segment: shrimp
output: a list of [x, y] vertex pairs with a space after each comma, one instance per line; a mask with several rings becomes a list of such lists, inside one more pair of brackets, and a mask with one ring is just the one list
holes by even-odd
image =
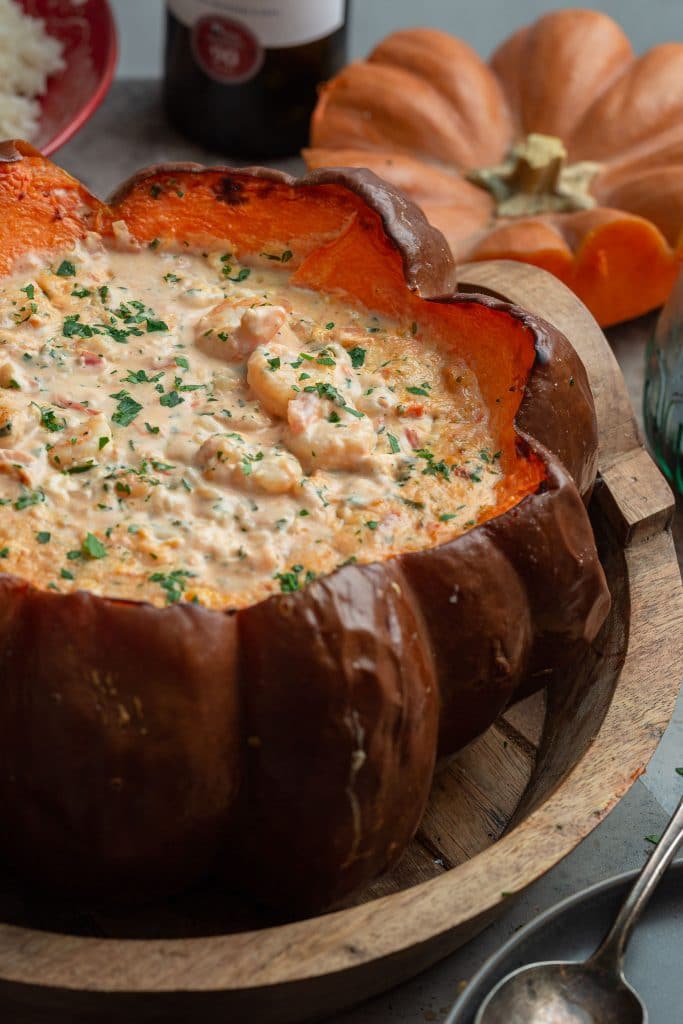
[[268, 413], [283, 419], [287, 417], [288, 405], [301, 389], [302, 385], [298, 383], [302, 373], [302, 360], [297, 357], [296, 350], [282, 344], [274, 343], [267, 345], [259, 345], [252, 353], [247, 364], [247, 379], [249, 386], [257, 399]]
[[228, 299], [215, 306], [198, 321], [195, 328], [195, 344], [208, 355], [231, 362], [242, 362], [259, 345], [277, 337], [280, 342], [290, 342], [293, 347], [296, 343], [295, 337], [286, 324], [288, 314], [283, 307], [266, 305], [252, 306], [244, 300]]
[[349, 357], [341, 347], [333, 344], [314, 352], [301, 352], [288, 346], [272, 344], [258, 346], [250, 356], [247, 366], [247, 379], [250, 387], [263, 406], [271, 413], [284, 419], [288, 417], [288, 406], [300, 393], [310, 393], [311, 389], [327, 388], [330, 394], [337, 393], [341, 404], [351, 401], [360, 394], [360, 384]]
[[252, 451], [237, 434], [234, 438], [217, 434], [207, 439], [198, 450], [196, 460], [207, 480], [221, 484], [229, 483], [245, 490], [261, 490], [271, 494], [284, 494], [298, 486], [303, 474], [301, 463], [289, 452], [276, 449], [268, 451]]
[[0, 388], [12, 390], [23, 390], [28, 382], [26, 377], [16, 365], [12, 361], [8, 360], [0, 364]]
[[350, 470], [359, 468], [372, 452], [377, 441], [372, 421], [362, 414], [358, 414], [349, 404], [340, 407], [315, 393], [304, 392], [289, 404], [286, 437], [288, 446], [306, 468], [313, 472], [317, 468]]
[[20, 407], [10, 400], [9, 395], [6, 400], [3, 396], [0, 400], [0, 449], [13, 447], [32, 425], [29, 411], [24, 405]]
[[5, 449], [0, 451], [0, 475], [7, 475], [12, 478], [27, 486], [33, 486], [35, 481], [30, 470], [36, 460], [28, 453], [15, 449]]
[[101, 413], [96, 413], [87, 422], [80, 424], [73, 429], [66, 427], [64, 439], [54, 443], [49, 452], [49, 460], [57, 469], [64, 470], [76, 466], [90, 464], [94, 465], [102, 458], [106, 458], [108, 453], [104, 450], [107, 444], [102, 442], [105, 437], [111, 443], [112, 436], [111, 429], [105, 416]]

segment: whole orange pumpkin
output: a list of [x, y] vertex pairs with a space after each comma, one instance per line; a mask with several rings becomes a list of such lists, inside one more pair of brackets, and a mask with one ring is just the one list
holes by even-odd
[[364, 61], [353, 63], [323, 87], [312, 121], [311, 148], [304, 153], [309, 166], [366, 166], [406, 191], [445, 234], [457, 259], [507, 258], [531, 263], [551, 271], [575, 291], [604, 327], [655, 309], [667, 297], [683, 254], [683, 43], [665, 43], [637, 58], [620, 26], [604, 14], [581, 9], [551, 12], [513, 34], [495, 52], [487, 66], [465, 42], [437, 30], [417, 28], [394, 33], [381, 42]]

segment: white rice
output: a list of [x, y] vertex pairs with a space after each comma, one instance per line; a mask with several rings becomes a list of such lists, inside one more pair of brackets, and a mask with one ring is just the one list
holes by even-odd
[[37, 99], [45, 92], [47, 79], [51, 74], [64, 68], [65, 63], [62, 57], [62, 44], [46, 32], [44, 20], [25, 15], [20, 5], [13, 0], [0, 0], [0, 139], [17, 138], [30, 139], [36, 134], [40, 109]]

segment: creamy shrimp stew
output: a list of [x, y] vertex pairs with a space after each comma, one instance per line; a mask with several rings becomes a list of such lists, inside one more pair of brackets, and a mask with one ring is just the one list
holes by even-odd
[[98, 594], [163, 604], [187, 599], [215, 608], [237, 608], [279, 591], [290, 592], [345, 563], [371, 561], [444, 542], [465, 531], [493, 504], [501, 474], [497, 448], [473, 373], [420, 334], [419, 324], [393, 322], [331, 296], [289, 284], [289, 251], [264, 253], [241, 263], [227, 246], [210, 253], [149, 248], [136, 251], [92, 235], [69, 252], [28, 258], [0, 283], [0, 571], [14, 573], [57, 592], [85, 589]]

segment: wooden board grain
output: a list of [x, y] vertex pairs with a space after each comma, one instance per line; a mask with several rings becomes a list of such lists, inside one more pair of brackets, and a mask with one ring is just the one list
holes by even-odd
[[[83, 910], [49, 905], [36, 894], [19, 891], [7, 877], [0, 891], [0, 994], [15, 1021], [77, 1022], [244, 1021], [283, 1024], [340, 1009], [402, 981], [465, 942], [501, 911], [511, 893], [519, 892], [569, 853], [604, 817], [644, 769], [671, 714], [683, 665], [683, 597], [670, 531], [672, 498], [645, 452], [618, 366], [595, 321], [564, 287], [544, 272], [519, 264], [475, 264], [460, 273], [466, 287], [498, 294], [545, 316], [565, 332], [585, 361], [596, 397], [600, 430], [600, 478], [590, 510], [613, 598], [612, 614], [595, 643], [582, 649], [567, 678], [547, 702], [540, 694], [510, 709], [484, 736], [437, 772], [430, 804], [417, 837], [393, 872], [366, 889], [353, 904], [317, 918], [274, 925], [236, 905], [232, 920], [222, 919], [210, 890], [134, 915], [111, 908]], [[71, 935], [42, 930], [61, 922]]]

